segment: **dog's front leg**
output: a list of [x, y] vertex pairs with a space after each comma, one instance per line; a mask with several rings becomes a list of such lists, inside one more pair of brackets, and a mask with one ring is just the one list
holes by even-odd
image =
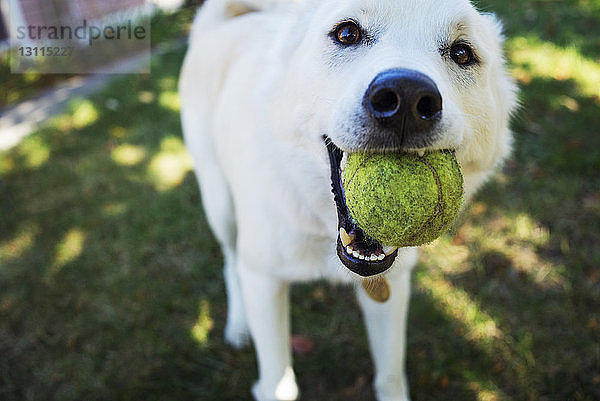
[[357, 294], [362, 310], [368, 333], [370, 347], [375, 366], [375, 392], [379, 401], [409, 401], [409, 393], [405, 370], [406, 323], [410, 294], [410, 269], [400, 271], [395, 271], [388, 278], [391, 289], [391, 295], [388, 301], [384, 303], [378, 303], [369, 298], [359, 285], [357, 289]]
[[253, 394], [257, 401], [281, 401], [296, 400], [298, 396], [298, 390], [292, 366], [290, 339], [289, 285], [269, 275], [249, 270], [240, 262], [239, 271], [244, 302], [250, 331], [257, 355], [259, 371], [259, 379], [253, 388]]

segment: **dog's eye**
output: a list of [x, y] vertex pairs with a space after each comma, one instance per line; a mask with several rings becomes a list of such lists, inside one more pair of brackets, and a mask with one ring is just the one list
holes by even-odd
[[341, 23], [335, 28], [333, 33], [335, 40], [339, 43], [343, 45], [353, 45], [359, 43], [361, 39], [361, 32], [359, 26], [353, 21], [347, 21]]
[[450, 56], [453, 61], [457, 64], [461, 66], [468, 66], [476, 62], [475, 56], [471, 47], [465, 43], [455, 43], [450, 49]]

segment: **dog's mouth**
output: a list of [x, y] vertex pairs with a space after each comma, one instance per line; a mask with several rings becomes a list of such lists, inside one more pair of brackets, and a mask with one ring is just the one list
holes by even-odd
[[342, 263], [351, 271], [361, 276], [366, 277], [377, 275], [383, 273], [391, 267], [398, 254], [398, 248], [387, 246], [367, 236], [355, 223], [347, 207], [342, 181], [342, 171], [344, 164], [345, 152], [338, 148], [329, 138], [324, 137], [329, 157], [331, 174], [331, 184], [337, 211], [338, 221], [337, 254]]

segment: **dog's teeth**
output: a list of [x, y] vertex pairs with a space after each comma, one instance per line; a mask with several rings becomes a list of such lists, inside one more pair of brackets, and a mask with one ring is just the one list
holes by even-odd
[[353, 241], [355, 237], [354, 234], [351, 235], [347, 233], [345, 229], [342, 226], [339, 230], [339, 235], [343, 246], [346, 247]]
[[390, 255], [398, 249], [397, 247], [389, 246], [383, 246], [383, 251], [386, 256], [388, 256]]
[[[354, 249], [349, 245], [346, 245], [344, 249], [348, 255], [360, 260], [371, 261], [382, 261], [386, 256], [394, 252], [398, 247], [384, 247], [383, 250], [385, 252], [390, 252], [387, 254], [383, 253], [366, 255], [362, 253], [358, 250]], [[342, 237], [343, 233], [339, 236]]]

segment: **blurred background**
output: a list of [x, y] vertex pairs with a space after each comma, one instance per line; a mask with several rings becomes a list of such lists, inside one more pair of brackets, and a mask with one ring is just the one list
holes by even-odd
[[[185, 38], [198, 3], [166, 4], [152, 13], [152, 65], [150, 74], [103, 76], [28, 73], [11, 75], [7, 51], [7, 4], [14, 0], [2, 0], [0, 30], [0, 164], [0, 400], [246, 400], [257, 374], [253, 350], [234, 351], [222, 342], [226, 308], [220, 252], [204, 220], [191, 163], [181, 139], [177, 79], [186, 46]], [[453, 232], [424, 249], [413, 279], [414, 290], [409, 318], [407, 363], [412, 399], [419, 400], [600, 400], [600, 0], [482, 0], [475, 2], [481, 10], [497, 13], [504, 22], [510, 71], [521, 87], [521, 109], [514, 119], [515, 147], [509, 162], [480, 193]], [[373, 372], [362, 322], [351, 289], [320, 283], [293, 287], [293, 329], [297, 345], [294, 362], [305, 401], [374, 400], [370, 384]], [[47, 110], [38, 118], [35, 110]]]

